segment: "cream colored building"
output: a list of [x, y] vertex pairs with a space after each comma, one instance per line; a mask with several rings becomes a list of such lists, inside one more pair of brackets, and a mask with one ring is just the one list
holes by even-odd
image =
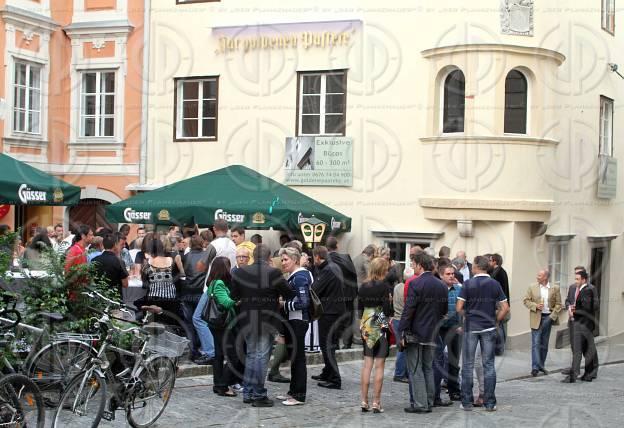
[[469, 257], [488, 252], [500, 252], [510, 279], [512, 315], [510, 332], [512, 346], [528, 340], [529, 318], [521, 299], [541, 266], [552, 266], [552, 281], [561, 284], [564, 297], [575, 265], [586, 265], [601, 292], [600, 334], [611, 336], [624, 332], [624, 323], [618, 315], [624, 308], [624, 284], [618, 280], [618, 261], [624, 257], [622, 189], [617, 189], [617, 165], [623, 146], [617, 142], [624, 130], [618, 107], [624, 96], [624, 81], [608, 64], [624, 65], [620, 13], [616, 17], [612, 0], [575, 0], [540, 2], [528, 0], [497, 0], [343, 1], [279, 1], [223, 0], [219, 2], [152, 0], [149, 15], [149, 85], [145, 176], [134, 189], [148, 189], [239, 162], [283, 182], [286, 138], [315, 135], [351, 137], [353, 143], [352, 186], [299, 186], [295, 188], [352, 217], [352, 231], [341, 238], [342, 249], [356, 256], [368, 242], [390, 245], [397, 260], [405, 261], [411, 245], [451, 246], [452, 252], [466, 250]]

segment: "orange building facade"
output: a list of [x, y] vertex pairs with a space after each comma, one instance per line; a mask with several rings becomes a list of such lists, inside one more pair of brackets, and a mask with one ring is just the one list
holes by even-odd
[[103, 206], [131, 196], [127, 186], [139, 181], [141, 148], [144, 81], [143, 54], [144, 1], [140, 0], [0, 0], [0, 134], [0, 151], [81, 188], [81, 204], [74, 207], [12, 207], [0, 221], [14, 227], [24, 226], [28, 232], [35, 226], [47, 226], [59, 223], [82, 222], [95, 227], [107, 224], [103, 214]]

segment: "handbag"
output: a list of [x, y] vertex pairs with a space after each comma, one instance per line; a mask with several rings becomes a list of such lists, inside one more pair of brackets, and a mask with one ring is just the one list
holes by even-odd
[[208, 298], [206, 304], [202, 310], [201, 317], [210, 327], [217, 329], [222, 329], [227, 326], [229, 319], [229, 311], [222, 308], [217, 302], [212, 291], [214, 287], [212, 284], [206, 291], [208, 294]]
[[321, 301], [315, 291], [311, 288], [309, 289], [310, 295], [309, 315], [312, 321], [316, 321], [316, 320], [320, 319], [324, 312], [323, 306]]

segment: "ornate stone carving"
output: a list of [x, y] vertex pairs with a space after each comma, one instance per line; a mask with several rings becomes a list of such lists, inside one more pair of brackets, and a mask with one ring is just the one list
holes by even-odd
[[23, 33], [23, 40], [24, 40], [26, 45], [29, 46], [32, 41], [35, 34], [32, 30], [24, 30]]
[[501, 30], [503, 34], [514, 35], [533, 36], [534, 0], [501, 0], [501, 5], [500, 9], [501, 17]]
[[97, 50], [99, 53], [105, 46], [105, 41], [102, 39], [97, 39], [92, 41], [92, 48]]

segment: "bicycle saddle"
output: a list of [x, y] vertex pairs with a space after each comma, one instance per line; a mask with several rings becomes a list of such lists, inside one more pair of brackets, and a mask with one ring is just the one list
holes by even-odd
[[40, 312], [36, 314], [38, 317], [43, 319], [46, 320], [51, 323], [63, 321], [64, 319], [63, 315], [59, 314], [60, 313], [46, 312]]
[[154, 322], [146, 324], [142, 327], [148, 334], [153, 335], [157, 335], [162, 334], [166, 330], [164, 325], [157, 323], [152, 323]]

